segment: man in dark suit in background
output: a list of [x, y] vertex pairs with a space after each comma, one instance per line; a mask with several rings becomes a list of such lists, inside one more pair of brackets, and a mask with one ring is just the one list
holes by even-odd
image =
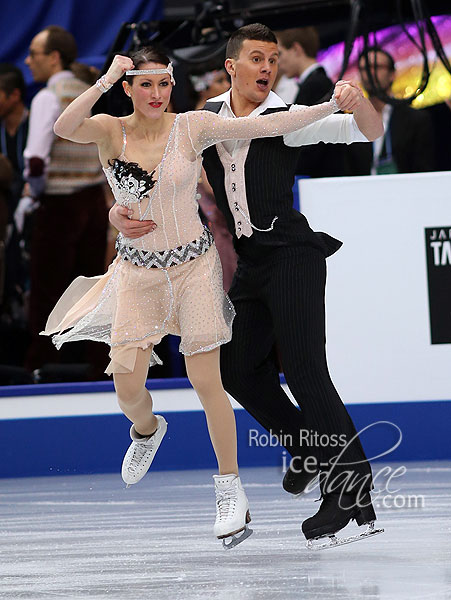
[[[320, 46], [320, 41], [317, 29], [310, 27], [288, 29], [277, 33], [278, 44], [280, 51], [279, 65], [288, 78], [298, 77], [298, 91], [293, 104], [310, 106], [330, 99], [333, 89], [333, 83], [322, 66], [317, 61], [317, 56]], [[304, 176], [312, 177], [343, 176], [346, 171], [346, 154], [341, 144], [336, 145], [320, 143], [315, 145], [307, 146], [300, 149], [296, 174]]]
[[[414, 109], [406, 104], [397, 104], [393, 106], [378, 98], [368, 76], [365, 56], [363, 52], [359, 58], [359, 67], [362, 83], [368, 94], [371, 102], [375, 108], [382, 116], [386, 134], [371, 144], [364, 144], [358, 143], [345, 149], [348, 160], [348, 175], [361, 175], [423, 172], [434, 170], [435, 163], [433, 130], [430, 116], [426, 112]], [[369, 67], [371, 71], [373, 81], [385, 94], [390, 95], [396, 71], [393, 57], [380, 47], [374, 46], [367, 50]]]
[[305, 27], [284, 30], [277, 33], [280, 52], [279, 64], [286, 77], [298, 77], [298, 93], [294, 101], [295, 104], [311, 105], [316, 104], [323, 100], [329, 99], [333, 90], [333, 84], [323, 68], [317, 61], [317, 55], [320, 45], [319, 35], [315, 27]]
[[434, 171], [446, 171], [451, 170], [451, 97], [447, 100], [428, 107], [421, 110], [428, 114], [431, 118], [435, 143], [435, 158]]

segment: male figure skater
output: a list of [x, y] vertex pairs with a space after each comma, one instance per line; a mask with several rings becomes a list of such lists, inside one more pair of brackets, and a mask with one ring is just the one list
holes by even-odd
[[[384, 132], [380, 117], [354, 84], [343, 82], [338, 93], [342, 110], [352, 110], [354, 114], [332, 115], [293, 134], [273, 138], [220, 144], [204, 152], [204, 165], [218, 205], [225, 215], [238, 255], [238, 266], [229, 295], [236, 309], [232, 340], [221, 351], [221, 371], [225, 389], [269, 431], [276, 435], [282, 434], [286, 448], [294, 458], [284, 480], [284, 489], [299, 494], [320, 471], [323, 503], [318, 513], [303, 523], [304, 534], [309, 539], [332, 535], [354, 519], [360, 524], [372, 522], [376, 519], [369, 495], [372, 486], [371, 471], [352, 422], [329, 376], [325, 352], [325, 327], [324, 296], [326, 271], [325, 258], [335, 252], [342, 244], [326, 234], [312, 232], [304, 216], [292, 209], [292, 190], [299, 146], [320, 141], [342, 143], [374, 140]], [[275, 35], [265, 25], [253, 24], [242, 27], [232, 34], [228, 43], [225, 66], [232, 83], [230, 91], [209, 101], [204, 108], [222, 115], [239, 117], [290, 109], [271, 89], [276, 76], [279, 52]], [[129, 221], [123, 208], [112, 207], [110, 221], [128, 237], [138, 237], [152, 230], [158, 223]], [[300, 432], [316, 432], [324, 440], [347, 440], [337, 461], [338, 449], [333, 444], [301, 446]], [[280, 386], [278, 370], [273, 350], [276, 341], [279, 347], [286, 381], [301, 410], [295, 407]]]

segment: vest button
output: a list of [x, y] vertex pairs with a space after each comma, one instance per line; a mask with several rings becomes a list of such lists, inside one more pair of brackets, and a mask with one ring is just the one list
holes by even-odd
[[231, 164], [231, 170], [234, 172], [236, 170], [236, 166], [235, 164]]

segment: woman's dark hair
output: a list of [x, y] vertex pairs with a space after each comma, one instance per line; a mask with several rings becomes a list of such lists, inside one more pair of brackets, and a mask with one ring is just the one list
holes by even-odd
[[273, 43], [277, 44], [277, 39], [273, 31], [271, 30], [265, 25], [258, 23], [246, 25], [236, 30], [230, 37], [226, 49], [226, 58], [238, 59], [244, 40], [253, 40]]
[[[135, 69], [139, 69], [141, 65], [151, 62], [159, 64], [169, 65], [170, 60], [163, 50], [153, 47], [147, 46], [149, 47], [144, 47], [130, 54], [130, 58], [131, 58], [134, 64]], [[126, 76], [125, 78], [128, 83], [132, 85], [134, 76]]]

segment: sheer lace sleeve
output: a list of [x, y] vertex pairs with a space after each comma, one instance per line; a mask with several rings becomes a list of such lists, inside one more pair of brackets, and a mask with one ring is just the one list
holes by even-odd
[[334, 99], [328, 102], [313, 106], [300, 107], [295, 111], [282, 111], [266, 115], [235, 118], [225, 118], [209, 111], [198, 111], [186, 113], [187, 122], [190, 139], [194, 151], [199, 154], [205, 149], [219, 142], [232, 139], [250, 139], [258, 137], [274, 137], [293, 132], [324, 118], [339, 110]]

